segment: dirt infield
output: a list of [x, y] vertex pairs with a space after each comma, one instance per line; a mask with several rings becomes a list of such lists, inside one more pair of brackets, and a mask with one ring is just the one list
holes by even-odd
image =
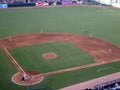
[[44, 77], [42, 74], [41, 76], [39, 75], [39, 77], [36, 77], [36, 75], [40, 74], [39, 72], [31, 71], [26, 71], [26, 74], [30, 77], [25, 81], [22, 80], [22, 76], [20, 72], [17, 73], [12, 76], [12, 80], [15, 84], [23, 86], [28, 86], [37, 84], [41, 82], [43, 82], [41, 81], [45, 78]]
[[41, 56], [44, 58], [50, 60], [52, 60], [58, 57], [58, 55], [53, 52], [47, 52], [49, 53], [45, 53]]
[[[66, 72], [79, 69], [85, 68], [93, 66], [95, 66], [103, 64], [110, 62], [112, 62], [120, 60], [120, 48], [110, 43], [100, 39], [93, 37], [85, 36], [76, 34], [64, 33], [58, 33], [52, 32], [54, 33], [50, 32], [52, 33], [47, 32], [43, 32], [41, 33], [34, 33], [21, 35], [13, 36], [2, 38], [1, 39], [2, 44], [9, 50], [10, 49], [12, 49], [18, 47], [30, 45], [45, 43], [58, 41], [61, 42], [70, 42], [72, 43], [83, 50], [91, 55], [95, 58], [96, 63], [91, 64], [87, 65], [80, 66], [66, 69], [56, 71], [45, 73], [42, 74], [44, 76]], [[20, 81], [20, 80], [19, 75], [18, 73], [14, 75], [16, 79], [19, 79], [19, 80], [16, 81]], [[41, 75], [41, 74], [37, 74], [37, 75], [34, 76], [36, 77], [40, 77]], [[16, 78], [16, 76], [17, 74], [18, 78]], [[27, 85], [25, 82], [24, 85]], [[20, 84], [23, 85], [23, 84], [24, 83]], [[17, 66], [16, 68], [18, 68]]]
[[14, 36], [3, 38], [1, 40], [3, 44], [4, 44], [7, 49], [12, 49], [18, 47], [30, 45], [45, 43], [58, 41], [63, 42], [70, 42], [77, 46], [88, 53], [94, 57], [96, 62], [108, 62], [112, 61], [116, 60], [115, 61], [120, 59], [120, 48], [110, 43], [100, 39], [93, 37], [86, 36], [74, 34], [64, 33], [35, 33], [31, 34], [26, 34], [22, 35]]

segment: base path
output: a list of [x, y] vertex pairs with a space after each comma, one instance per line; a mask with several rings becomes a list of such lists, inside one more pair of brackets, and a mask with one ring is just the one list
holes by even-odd
[[[14, 58], [9, 52], [5, 46], [3, 45], [1, 41], [0, 42], [0, 46], [5, 55], [7, 56], [16, 69], [17, 69], [18, 73], [14, 74], [12, 77], [12, 81], [16, 84], [24, 86], [28, 86], [37, 84], [41, 82], [44, 78], [44, 76], [43, 75], [38, 73], [34, 71], [24, 71], [22, 68], [17, 62]], [[38, 76], [36, 78], [36, 75], [40, 75]]]
[[[26, 86], [35, 85], [41, 82], [42, 82], [42, 81], [44, 78], [44, 76], [38, 72], [34, 71], [26, 71], [26, 74], [30, 77], [25, 81], [22, 80], [22, 76], [20, 72], [17, 73], [12, 76], [12, 81], [16, 84], [22, 86]], [[38, 75], [40, 76], [35, 76]]]
[[37, 44], [52, 42], [58, 41], [63, 42], [70, 42], [77, 46], [88, 53], [94, 57], [96, 62], [108, 62], [113, 61], [120, 60], [120, 48], [115, 45], [112, 44], [103, 40], [93, 37], [85, 36], [76, 34], [62, 33], [50, 33], [46, 32], [45, 34], [44, 32], [42, 33], [25, 34], [24, 35], [12, 36], [4, 38], [1, 39], [2, 43], [4, 44], [7, 49], [12, 49], [18, 47], [30, 45]]
[[[20, 72], [24, 73], [24, 70], [20, 69], [19, 69], [18, 65], [13, 65], [15, 66], [18, 71], [18, 73], [14, 74], [12, 78], [12, 81], [17, 84], [25, 86], [32, 85], [39, 83], [44, 79], [44, 76], [48, 76], [50, 75], [57, 74], [70, 71], [76, 70], [84, 68], [86, 68], [99, 65], [109, 63], [107, 62], [112, 62], [120, 60], [120, 48], [115, 45], [112, 44], [103, 40], [96, 38], [92, 36], [85, 36], [76, 34], [64, 33], [55, 33], [44, 32], [40, 33], [36, 33], [20, 35], [7, 37], [5, 38], [1, 38], [0, 40], [2, 44], [6, 49], [7, 50], [12, 49], [18, 47], [30, 45], [45, 43], [58, 41], [61, 42], [70, 42], [72, 43], [83, 50], [91, 55], [95, 58], [96, 63], [91, 64], [87, 65], [80, 66], [66, 69], [51, 72], [43, 73], [42, 74], [32, 71], [25, 71], [25, 72], [29, 77], [28, 81], [25, 82], [21, 81], [22, 76]], [[4, 47], [0, 46], [1, 49]], [[50, 56], [52, 55], [48, 55], [48, 57]], [[14, 64], [14, 62], [12, 63]]]
[[22, 68], [13, 57], [9, 52], [5, 46], [0, 42], [0, 46], [1, 48], [4, 53], [5, 55], [6, 53], [6, 55], [14, 66], [17, 70], [19, 72], [22, 74], [26, 74], [27, 75]]

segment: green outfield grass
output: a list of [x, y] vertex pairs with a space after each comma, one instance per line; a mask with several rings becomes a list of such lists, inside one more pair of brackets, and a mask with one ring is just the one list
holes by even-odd
[[[13, 35], [29, 33], [39, 32], [42, 30], [45, 32], [63, 32], [79, 34], [85, 34], [84, 31], [88, 31], [87, 35], [88, 34], [93, 34], [93, 36], [106, 40], [118, 46], [120, 46], [119, 35], [120, 37], [120, 22], [119, 18], [120, 14], [120, 9], [104, 8], [92, 8], [76, 6], [72, 6], [68, 7], [64, 7], [48, 8], [44, 8], [22, 9], [0, 10], [0, 38], [5, 37]], [[31, 46], [20, 47], [12, 50], [10, 50], [10, 52], [24, 69], [27, 70], [35, 70], [41, 72], [45, 72], [57, 70], [70, 67], [92, 63], [94, 63], [93, 58], [85, 52], [80, 49], [72, 44], [68, 43], [54, 42], [55, 43], [39, 44]], [[107, 64], [80, 70], [70, 72], [46, 77], [43, 82], [33, 87], [37, 87], [40, 88], [45, 87], [49, 87], [49, 89], [47, 90], [55, 90], [59, 88], [82, 82], [90, 79], [117, 72], [120, 70], [120, 62], [115, 62], [117, 63], [111, 63]], [[28, 88], [24, 87], [18, 86], [12, 83], [10, 79], [13, 74], [17, 72], [16, 71], [10, 62], [2, 52], [0, 51], [0, 88], [2, 90], [25, 90]], [[49, 61], [42, 58], [41, 55], [42, 54], [46, 52], [51, 52], [51, 51], [56, 53], [60, 56], [53, 61]], [[114, 69], [109, 70], [105, 70], [99, 73], [96, 70], [103, 68], [107, 68], [108, 67], [114, 67]]]
[[84, 30], [88, 30], [88, 32], [93, 34], [93, 35], [110, 41], [116, 44], [120, 44], [119, 39], [118, 41], [119, 33], [120, 31], [118, 30], [120, 27], [119, 23], [120, 23], [119, 17], [120, 13], [120, 11], [119, 9], [115, 9], [97, 8], [93, 8], [74, 6], [70, 6], [72, 7], [63, 7], [51, 8], [47, 8], [21, 9], [5, 10], [1, 10], [0, 13], [0, 31], [1, 29], [0, 36], [2, 37], [11, 35], [27, 33], [34, 32], [39, 32], [42, 30], [44, 30], [46, 32], [68, 32], [73, 33], [84, 34]]

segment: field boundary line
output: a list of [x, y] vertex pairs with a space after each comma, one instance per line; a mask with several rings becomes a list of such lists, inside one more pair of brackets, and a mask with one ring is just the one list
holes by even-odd
[[24, 70], [22, 68], [13, 57], [9, 52], [5, 46], [3, 45], [1, 41], [0, 42], [0, 46], [2, 50], [2, 51], [8, 58], [17, 70], [19, 72], [23, 74], [26, 74]]

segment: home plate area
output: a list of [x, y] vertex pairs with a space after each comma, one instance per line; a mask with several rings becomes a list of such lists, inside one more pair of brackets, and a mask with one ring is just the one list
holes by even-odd
[[19, 72], [13, 75], [12, 77], [12, 81], [16, 84], [22, 86], [28, 86], [37, 84], [41, 82], [43, 82], [41, 81], [45, 78], [44, 77], [43, 75], [40, 75], [40, 73], [35, 71], [26, 71], [26, 73], [29, 77], [28, 76], [27, 80], [23, 80], [22, 77], [23, 79], [23, 75]]

